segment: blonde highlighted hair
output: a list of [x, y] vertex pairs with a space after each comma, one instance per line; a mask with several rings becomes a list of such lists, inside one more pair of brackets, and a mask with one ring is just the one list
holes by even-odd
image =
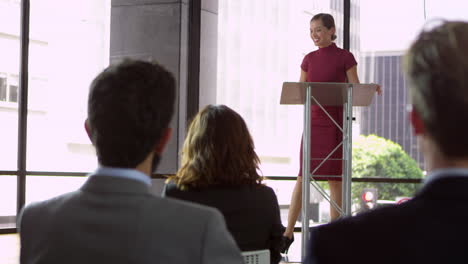
[[468, 140], [467, 136], [468, 130], [468, 23], [460, 21], [440, 21], [438, 25], [428, 30], [423, 30], [411, 46], [405, 57], [406, 76], [409, 84], [411, 100], [415, 110], [420, 116], [424, 124], [426, 132], [434, 139], [443, 154], [448, 158], [466, 157], [468, 152], [464, 146], [468, 146]]
[[183, 146], [181, 167], [175, 176], [170, 177], [167, 181], [174, 181], [180, 190], [205, 188], [212, 186], [220, 186], [225, 187], [261, 184], [262, 178], [257, 172], [260, 161], [254, 149], [254, 144], [245, 122], [241, 116], [233, 110], [224, 105], [208, 105], [197, 114], [191, 123]]

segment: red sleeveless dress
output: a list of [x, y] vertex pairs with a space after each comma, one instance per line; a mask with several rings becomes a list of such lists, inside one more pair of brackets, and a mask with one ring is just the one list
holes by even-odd
[[[353, 54], [343, 49], [338, 48], [333, 42], [330, 46], [311, 52], [305, 56], [301, 65], [301, 69], [307, 73], [307, 82], [346, 82], [346, 72], [351, 68], [357, 64]], [[312, 172], [322, 161], [342, 140], [342, 133], [321, 109], [317, 106], [313, 105], [311, 109], [311, 160], [310, 171]], [[341, 178], [325, 176], [342, 176], [342, 148], [340, 147], [314, 174], [314, 179], [335, 180], [341, 180]], [[343, 106], [327, 106], [324, 107], [340, 126], [342, 126], [343, 120]], [[298, 175], [302, 177], [302, 140], [301, 138], [300, 159], [300, 170]]]

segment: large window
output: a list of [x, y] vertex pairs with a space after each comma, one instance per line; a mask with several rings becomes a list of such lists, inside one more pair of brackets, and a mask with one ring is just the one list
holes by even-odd
[[[4, 0], [0, 0], [0, 128], [0, 170], [12, 170], [16, 169], [17, 161], [18, 109], [17, 105], [18, 97], [18, 82], [20, 51], [19, 33], [20, 23], [20, 6], [19, 1]], [[0, 215], [4, 214], [0, 210]]]
[[[89, 0], [65, 3], [58, 0], [30, 0], [29, 43], [27, 117], [27, 141], [18, 143], [18, 122], [20, 71], [20, 20], [21, 0], [0, 0], [0, 140], [0, 229], [15, 227], [18, 197], [25, 196], [25, 203], [43, 200], [78, 188], [86, 178], [61, 175], [83, 175], [96, 167], [96, 160], [94, 150], [84, 130], [88, 89], [93, 77], [109, 64], [110, 0]], [[25, 188], [25, 192], [18, 193], [18, 145], [26, 146], [26, 168], [27, 174]]]
[[[236, 1], [219, 0], [218, 34], [218, 62], [217, 103], [225, 104], [239, 112], [247, 123], [254, 140], [257, 152], [261, 161], [260, 169], [265, 177], [290, 177], [289, 180], [271, 180], [266, 183], [275, 190], [278, 197], [283, 224], [287, 225], [287, 217], [291, 195], [299, 169], [299, 157], [303, 123], [303, 106], [279, 105], [282, 84], [286, 81], [299, 82], [301, 61], [306, 54], [316, 49], [309, 35], [309, 22], [313, 15], [321, 12], [330, 13], [335, 17], [338, 38], [336, 42], [339, 47], [343, 47], [343, 1], [339, 0], [302, 1], [264, 0], [240, 0]], [[314, 222], [327, 222], [329, 218], [329, 204], [311, 187], [311, 208]]]
[[226, 104], [240, 113], [245, 119], [254, 138], [256, 149], [262, 162], [261, 169], [265, 176], [288, 176], [297, 175], [299, 167], [299, 149], [302, 130], [302, 107], [279, 105], [282, 83], [286, 81], [298, 81], [300, 74], [300, 65], [304, 56], [315, 48], [309, 36], [309, 21], [314, 14], [321, 12], [332, 13], [336, 19], [338, 33], [337, 45], [342, 47], [343, 35], [343, 1], [333, 0], [309, 1], [257, 0], [253, 1], [245, 0], [234, 1], [220, 0], [219, 5], [218, 38], [218, 80], [217, 103]]
[[[418, 162], [419, 166], [424, 170], [424, 160], [419, 150], [416, 138], [412, 135], [412, 131], [408, 121], [408, 115], [405, 108], [408, 103], [407, 92], [407, 85], [402, 70], [402, 56], [421, 29], [429, 27], [433, 21], [447, 19], [468, 20], [468, 15], [463, 11], [468, 9], [468, 2], [456, 0], [443, 1], [437, 0], [415, 1], [386, 1], [382, 2], [369, 0], [353, 1], [359, 11], [355, 15], [351, 14], [351, 38], [351, 49], [359, 59], [359, 73], [363, 82], [375, 82], [381, 84], [384, 90], [383, 95], [376, 97], [372, 106], [362, 110], [358, 121], [361, 134], [375, 134], [400, 144], [407, 153]], [[397, 13], [399, 18], [394, 18]]]
[[4, 171], [0, 176], [0, 229], [15, 227], [15, 221], [17, 202], [17, 177], [13, 172], [16, 168], [17, 164], [18, 130], [18, 82], [20, 50], [19, 33], [20, 24], [19, 1], [4, 0], [0, 0], [0, 171]]
[[[243, 0], [235, 1], [219, 0], [218, 39], [218, 69], [217, 102], [230, 106], [243, 116], [249, 127], [262, 163], [261, 168], [263, 175], [270, 177], [283, 176], [281, 181], [276, 180], [267, 182], [276, 190], [282, 210], [282, 219], [285, 224], [294, 179], [299, 169], [299, 145], [302, 132], [303, 107], [278, 105], [282, 83], [286, 81], [299, 81], [299, 66], [305, 54], [316, 49], [309, 37], [309, 22], [312, 16], [320, 12], [330, 13], [334, 16], [337, 28], [337, 46], [343, 47], [344, 1], [327, 0], [305, 1], [257, 0], [253, 1]], [[430, 21], [437, 18], [466, 20], [468, 16], [464, 10], [468, 10], [466, 1], [441, 1], [437, 0], [415, 1], [391, 1], [351, 0], [350, 5], [350, 19], [349, 46], [358, 63], [358, 74], [362, 83], [379, 83], [383, 89], [383, 95], [375, 96], [370, 107], [354, 109], [353, 141], [356, 152], [362, 154], [353, 156], [353, 162], [363, 162], [367, 155], [377, 155], [376, 161], [381, 162], [388, 158], [383, 153], [365, 153], [366, 144], [376, 144], [397, 154], [400, 164], [405, 164], [405, 169], [394, 171], [377, 170], [371, 174], [353, 170], [353, 213], [361, 211], [361, 191], [369, 189], [375, 192], [376, 206], [391, 204], [412, 196], [417, 189], [425, 172], [424, 159], [410, 125], [407, 112], [407, 86], [402, 69], [402, 56], [420, 30]], [[310, 204], [319, 203], [318, 209], [311, 205], [319, 222], [328, 221], [328, 203], [318, 197]], [[313, 190], [310, 197], [317, 197]], [[327, 189], [327, 184], [321, 184]]]
[[[357, 0], [352, 2], [356, 11], [351, 14], [351, 50], [359, 60], [359, 74], [362, 81], [368, 83], [373, 82], [381, 84], [384, 92], [382, 96], [375, 97], [373, 104], [369, 107], [360, 109], [357, 120], [360, 135], [368, 135], [373, 134], [401, 145], [403, 151], [416, 161], [423, 174], [415, 170], [408, 170], [403, 174], [387, 172], [363, 175], [364, 177], [377, 178], [390, 178], [398, 180], [404, 178], [408, 180], [421, 178], [425, 173], [424, 159], [410, 125], [406, 106], [409, 102], [407, 95], [408, 89], [402, 66], [402, 57], [419, 32], [424, 28], [443, 19], [468, 20], [468, 14], [463, 11], [468, 9], [468, 2], [455, 0], [443, 1], [437, 0], [415, 1], [387, 1]], [[389, 189], [390, 183], [374, 183], [353, 182], [353, 195], [355, 209], [360, 207], [358, 198], [365, 188], [377, 191], [377, 198], [381, 204], [396, 202], [402, 196], [412, 196], [417, 187], [415, 184], [395, 184]], [[408, 159], [401, 157], [403, 163], [411, 166]], [[386, 147], [393, 148], [381, 141]], [[352, 177], [360, 177], [358, 173]], [[394, 14], [398, 14], [397, 19]]]
[[84, 129], [84, 121], [86, 117], [87, 96], [89, 85], [94, 77], [109, 64], [109, 48], [110, 0], [91, 0], [67, 3], [66, 9], [74, 12], [50, 12], [55, 8], [64, 8], [64, 1], [54, 0], [48, 0], [46, 5], [42, 0], [31, 0], [30, 51], [29, 73], [31, 78], [29, 85], [29, 95], [30, 107], [28, 113], [28, 130], [27, 167], [28, 171], [90, 171], [96, 167], [96, 161], [93, 148]]
[[0, 175], [0, 200], [1, 198], [0, 207], [0, 229], [7, 228], [15, 228], [15, 219], [17, 203], [16, 198], [17, 200], [17, 176], [7, 175]]

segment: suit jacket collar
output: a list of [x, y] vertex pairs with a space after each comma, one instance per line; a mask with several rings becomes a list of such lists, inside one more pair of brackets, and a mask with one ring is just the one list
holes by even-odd
[[468, 200], [468, 178], [466, 175], [454, 174], [441, 174], [436, 177], [425, 183], [422, 188], [418, 193], [416, 197], [422, 197], [432, 199], [457, 199]]
[[116, 177], [105, 175], [94, 175], [89, 177], [82, 187], [80, 189], [84, 191], [99, 193], [111, 193], [134, 194], [150, 194], [149, 187], [142, 182], [135, 180]]
[[438, 169], [434, 170], [425, 178], [424, 183], [426, 184], [439, 178], [448, 177], [455, 177], [453, 176], [462, 177], [468, 177], [468, 168], [441, 168], [443, 169]]
[[148, 185], [149, 186], [151, 186], [151, 178], [147, 175], [142, 172], [137, 170], [133, 168], [125, 168], [113, 167], [99, 166], [96, 171], [92, 174], [90, 175], [106, 175], [123, 178], [130, 179], [132, 179], [140, 181]]

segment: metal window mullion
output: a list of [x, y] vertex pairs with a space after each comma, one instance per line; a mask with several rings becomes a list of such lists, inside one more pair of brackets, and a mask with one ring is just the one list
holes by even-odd
[[344, 0], [343, 20], [343, 49], [348, 50], [349, 52], [350, 46], [350, 25], [351, 5], [351, 0]]
[[26, 180], [26, 162], [27, 128], [28, 91], [28, 73], [29, 51], [30, 1], [28, 0], [21, 0], [21, 12], [20, 45], [20, 62], [18, 92], [18, 141], [17, 164], [17, 213], [19, 213], [25, 202]]

